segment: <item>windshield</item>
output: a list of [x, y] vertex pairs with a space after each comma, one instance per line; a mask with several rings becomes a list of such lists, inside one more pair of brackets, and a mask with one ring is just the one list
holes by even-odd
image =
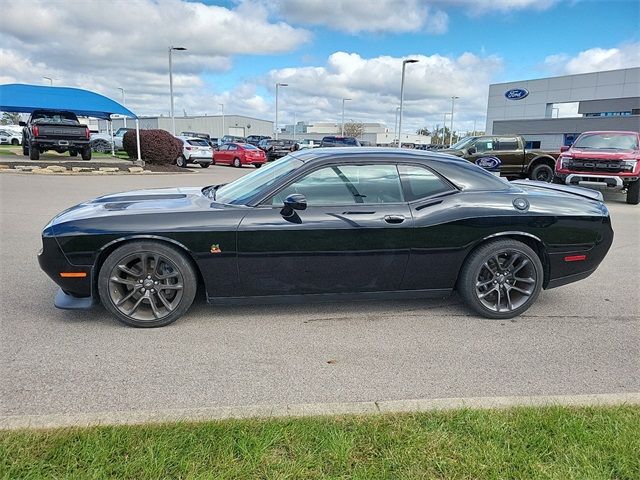
[[186, 140], [191, 145], [197, 146], [201, 146], [208, 147], [209, 145], [205, 140], [197, 139]]
[[461, 150], [467, 147], [471, 142], [475, 141], [478, 137], [466, 137], [456, 143], [452, 146], [450, 148], [452, 149]]
[[240, 145], [246, 150], [256, 150], [259, 149], [255, 146], [251, 144], [244, 144]]
[[627, 134], [623, 133], [598, 133], [596, 134], [589, 134], [580, 136], [573, 145], [572, 148], [585, 149], [605, 149], [628, 150], [633, 150], [638, 149], [638, 142], [637, 135], [631, 133]]
[[240, 205], [244, 205], [253, 197], [263, 190], [269, 187], [282, 178], [303, 165], [303, 162], [291, 156], [287, 156], [247, 175], [229, 184], [220, 187], [215, 193], [215, 201], [222, 203]]

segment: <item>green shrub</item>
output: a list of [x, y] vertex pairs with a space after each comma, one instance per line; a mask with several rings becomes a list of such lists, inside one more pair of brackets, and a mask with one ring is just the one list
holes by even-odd
[[[140, 136], [141, 158], [146, 162], [152, 164], [172, 164], [182, 152], [182, 142], [165, 130], [155, 129], [151, 130], [140, 130]], [[125, 133], [123, 140], [123, 147], [130, 159], [137, 159], [136, 133], [134, 129]]]

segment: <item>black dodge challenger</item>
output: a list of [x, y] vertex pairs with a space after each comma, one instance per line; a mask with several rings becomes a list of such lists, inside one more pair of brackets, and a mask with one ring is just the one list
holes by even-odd
[[56, 307], [72, 309], [88, 308], [99, 301], [119, 320], [135, 327], [155, 327], [171, 324], [188, 310], [201, 283], [210, 303], [442, 297], [455, 290], [472, 311], [490, 318], [512, 318], [531, 307], [542, 288], [553, 288], [588, 277], [604, 258], [614, 238], [609, 215], [599, 192], [573, 187], [527, 181], [508, 182], [464, 160], [438, 153], [380, 148], [300, 150], [228, 184], [196, 188], [153, 189], [108, 195], [77, 205], [59, 214], [44, 228], [40, 267], [60, 286], [55, 301]]

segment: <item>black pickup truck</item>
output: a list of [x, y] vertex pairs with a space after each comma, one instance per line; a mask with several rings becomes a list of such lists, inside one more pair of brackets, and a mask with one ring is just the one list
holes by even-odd
[[549, 182], [553, 181], [555, 162], [560, 152], [550, 152], [527, 148], [526, 142], [521, 136], [497, 135], [488, 135], [490, 136], [466, 137], [448, 149], [440, 150], [441, 152], [455, 155], [466, 159], [491, 171], [499, 172], [501, 176], [515, 178], [527, 178], [540, 181]]
[[70, 111], [50, 110], [34, 110], [27, 122], [19, 122], [23, 126], [22, 147], [24, 156], [28, 155], [31, 160], [38, 160], [42, 152], [53, 150], [59, 153], [69, 152], [70, 156], [75, 157], [80, 153], [83, 160], [91, 160], [90, 131], [86, 125], [80, 124], [76, 115]]

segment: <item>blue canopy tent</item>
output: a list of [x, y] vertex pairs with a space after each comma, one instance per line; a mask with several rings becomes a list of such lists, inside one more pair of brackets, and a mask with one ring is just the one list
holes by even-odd
[[135, 119], [138, 160], [141, 160], [140, 149], [139, 122], [137, 115], [119, 103], [95, 92], [77, 88], [44, 86], [21, 84], [6, 84], [0, 86], [0, 111], [26, 113], [30, 113], [38, 109], [62, 110], [69, 111], [81, 116], [100, 118], [111, 121], [111, 115], [121, 115]]

